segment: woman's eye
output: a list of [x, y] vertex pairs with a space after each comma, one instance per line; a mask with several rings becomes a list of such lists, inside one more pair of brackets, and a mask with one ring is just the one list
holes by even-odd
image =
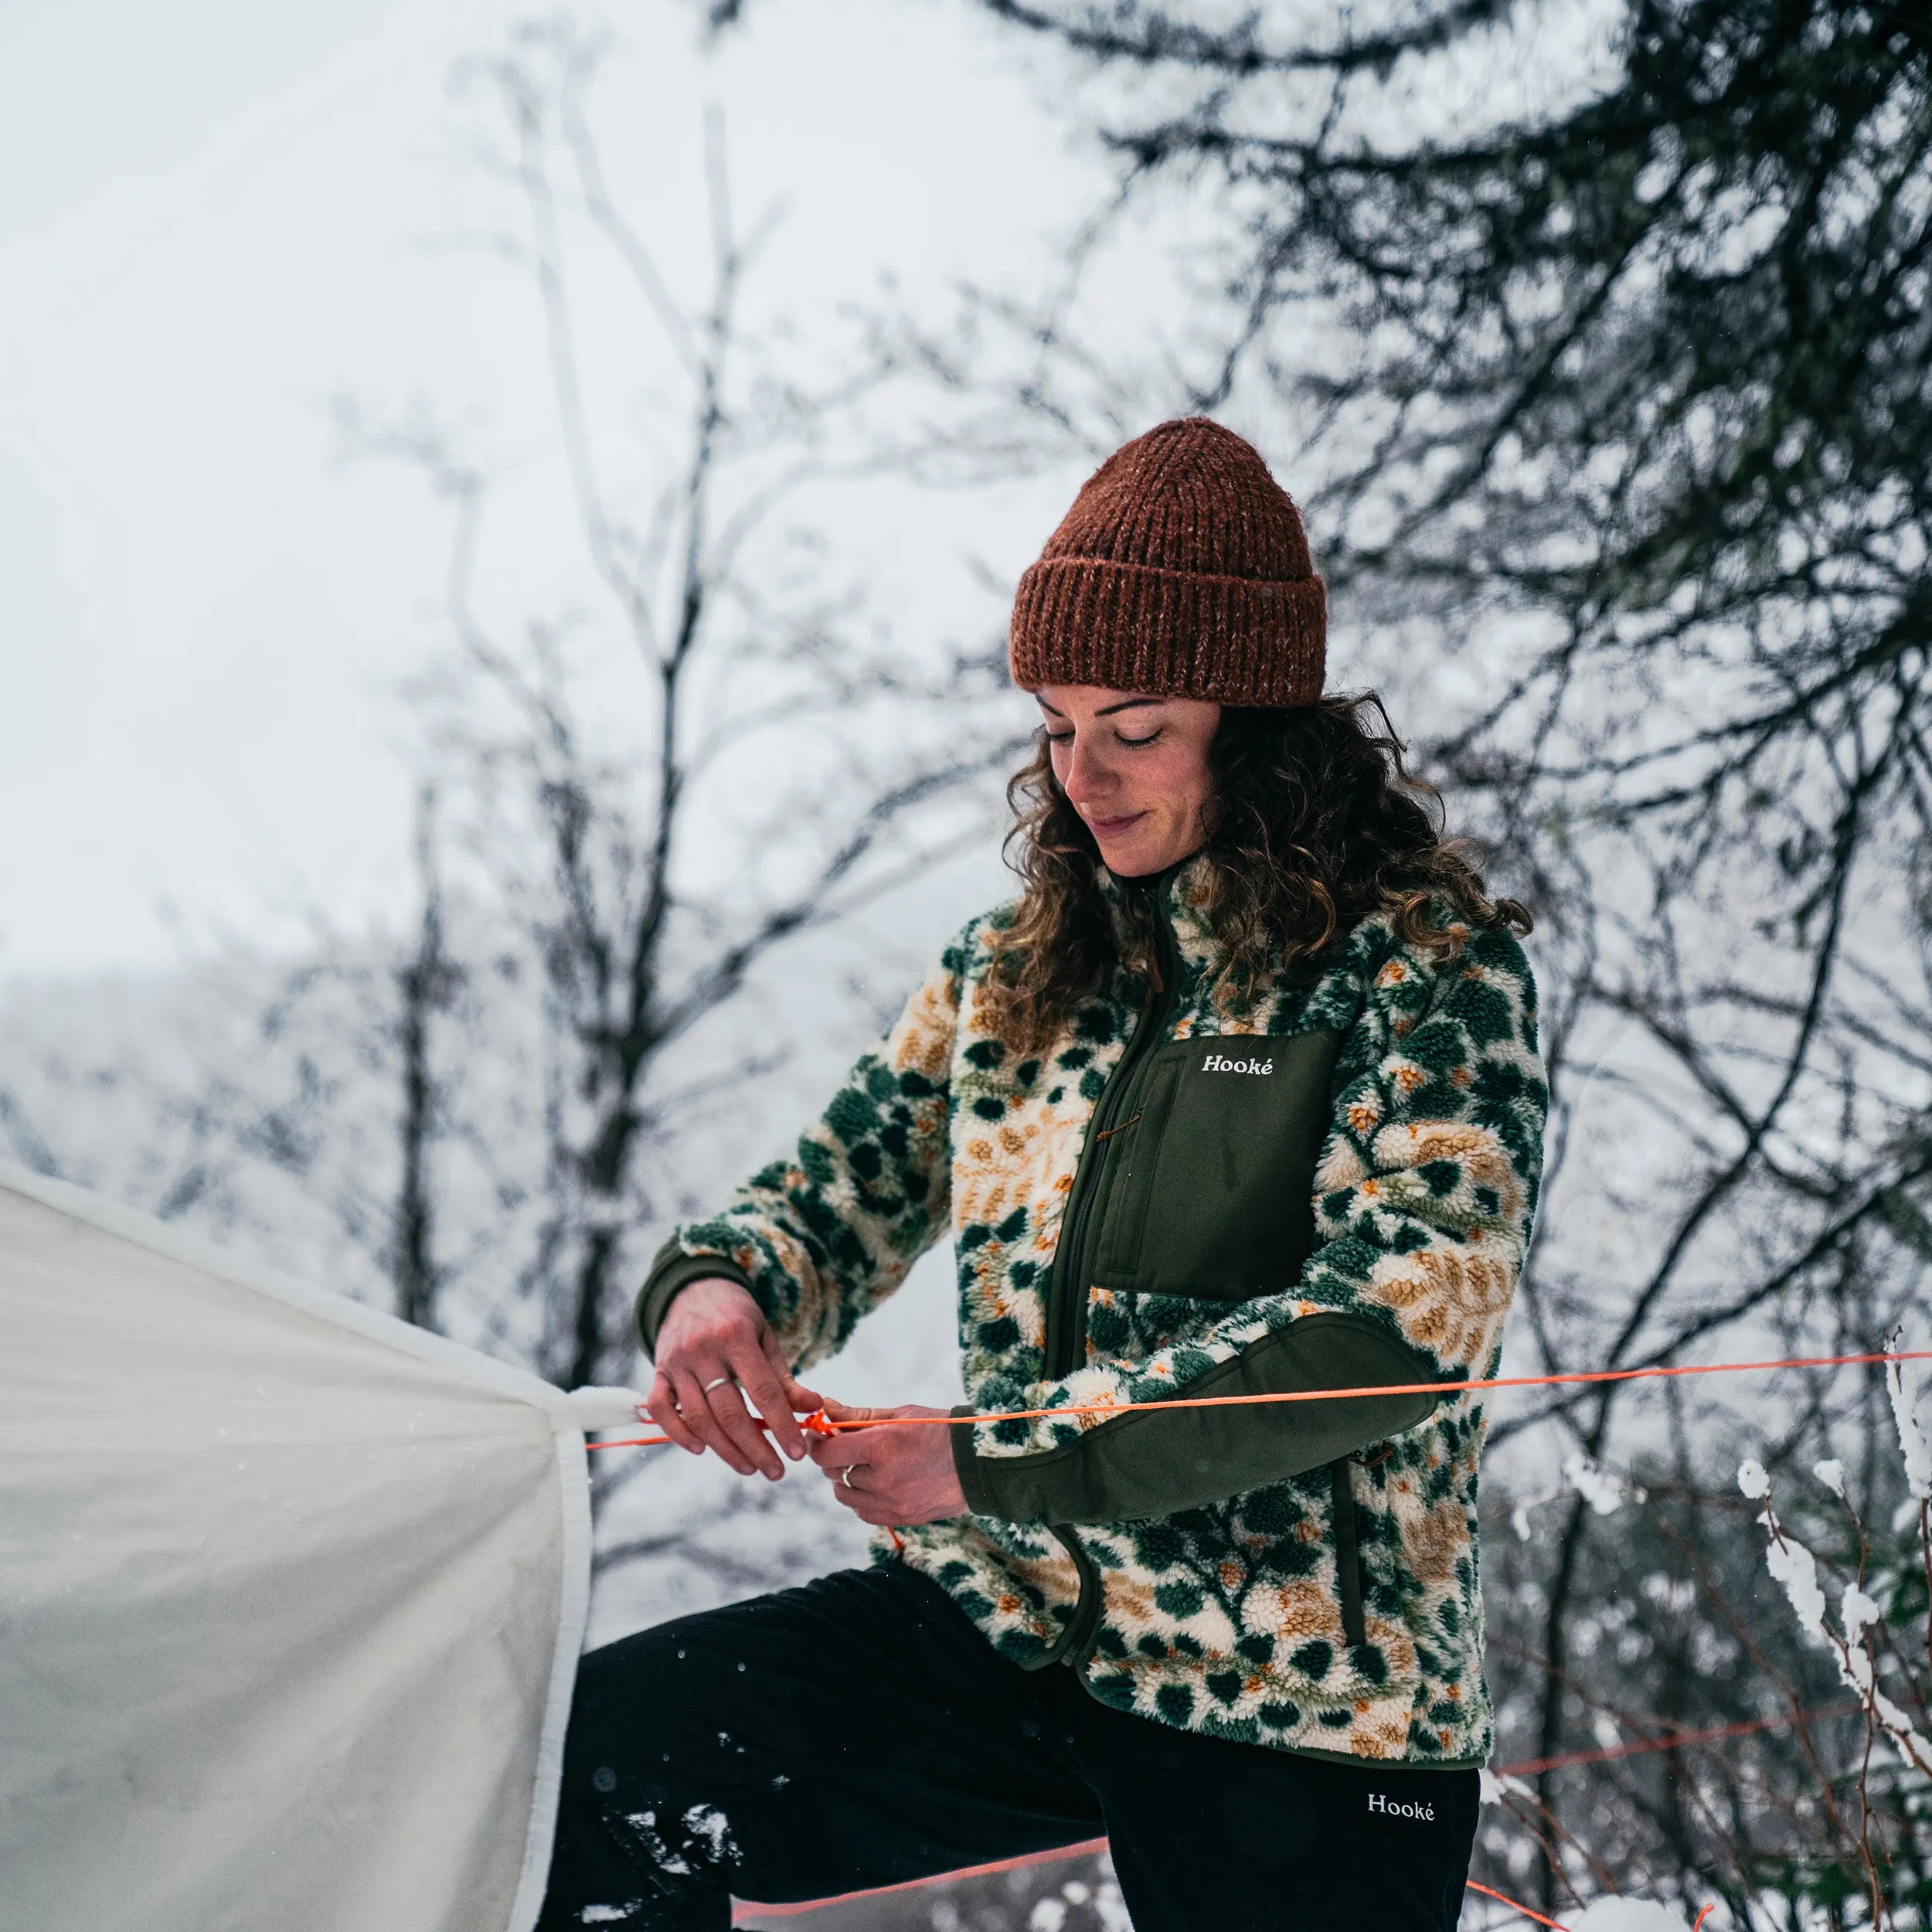
[[1056, 745], [1070, 743], [1074, 736], [1073, 732], [1056, 733], [1046, 731], [1043, 734], [1049, 743]]
[[1123, 744], [1131, 747], [1145, 747], [1155, 743], [1162, 735], [1162, 730], [1157, 728], [1154, 732], [1143, 737], [1136, 738], [1121, 736], [1118, 741]]

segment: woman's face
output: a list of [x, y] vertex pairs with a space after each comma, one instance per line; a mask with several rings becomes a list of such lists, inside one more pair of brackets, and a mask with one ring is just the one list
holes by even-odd
[[1205, 812], [1211, 791], [1207, 751], [1222, 715], [1218, 702], [1178, 697], [1157, 697], [1094, 686], [1047, 684], [1036, 692], [1049, 743], [1053, 772], [1070, 804], [1095, 835], [1104, 865], [1118, 877], [1135, 877], [1155, 872], [1192, 852], [1205, 840]]

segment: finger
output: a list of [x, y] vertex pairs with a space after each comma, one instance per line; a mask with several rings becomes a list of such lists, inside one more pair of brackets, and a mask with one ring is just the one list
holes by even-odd
[[736, 1372], [744, 1394], [750, 1399], [770, 1435], [787, 1458], [795, 1462], [805, 1454], [805, 1438], [795, 1419], [783, 1388], [763, 1354], [742, 1351]]
[[677, 1446], [693, 1454], [702, 1454], [705, 1444], [695, 1435], [679, 1411], [671, 1379], [662, 1369], [657, 1372], [644, 1407], [652, 1421]]
[[[893, 1488], [897, 1474], [893, 1444], [885, 1439], [883, 1432], [875, 1433], [867, 1431], [822, 1439], [813, 1444], [813, 1459], [822, 1471], [842, 1490], [850, 1488], [876, 1494]], [[843, 1478], [849, 1470], [852, 1481], [849, 1486]]]
[[782, 1386], [789, 1409], [794, 1413], [811, 1413], [824, 1407], [824, 1397], [799, 1383], [791, 1373], [774, 1332], [767, 1326], [760, 1331], [759, 1339], [761, 1349]]
[[889, 1472], [875, 1467], [866, 1470], [862, 1464], [849, 1464], [853, 1478], [849, 1484], [844, 1480], [844, 1471], [826, 1471], [835, 1498], [860, 1519], [872, 1527], [892, 1527], [903, 1519], [906, 1512], [897, 1505]]
[[834, 1421], [855, 1425], [866, 1425], [893, 1417], [900, 1412], [893, 1408], [873, 1407], [849, 1403], [833, 1397], [825, 1399], [824, 1407], [828, 1418]]
[[842, 1469], [856, 1466], [866, 1459], [859, 1455], [850, 1441], [837, 1436], [815, 1437], [808, 1447], [812, 1461], [828, 1475], [836, 1478]]
[[726, 1379], [703, 1393], [703, 1398], [722, 1432], [757, 1471], [774, 1481], [782, 1476], [783, 1465], [760, 1425], [746, 1405], [742, 1390], [735, 1378]]
[[877, 1460], [886, 1451], [896, 1432], [878, 1425], [889, 1422], [900, 1411], [890, 1409], [875, 1409], [832, 1401], [828, 1405], [827, 1419], [843, 1425], [833, 1432], [813, 1437], [810, 1452], [821, 1467], [837, 1468], [849, 1463], [855, 1464]]
[[[709, 1403], [699, 1377], [700, 1370], [680, 1370], [672, 1376], [674, 1389], [687, 1427], [736, 1473], [744, 1476], [753, 1473], [753, 1464], [742, 1450], [725, 1431]], [[710, 1372], [705, 1372], [705, 1379], [710, 1379]]]
[[861, 1521], [872, 1527], [893, 1526], [898, 1522], [900, 1515], [883, 1496], [855, 1489], [852, 1494], [853, 1512]]
[[828, 1472], [835, 1499], [861, 1520], [877, 1527], [885, 1522], [886, 1513], [881, 1498], [875, 1492], [862, 1487], [857, 1478], [849, 1485], [843, 1480], [842, 1472]]
[[877, 1461], [882, 1446], [878, 1437], [866, 1430], [842, 1430], [830, 1434], [813, 1437], [809, 1445], [809, 1454], [819, 1468], [835, 1475], [845, 1467], [858, 1468]]

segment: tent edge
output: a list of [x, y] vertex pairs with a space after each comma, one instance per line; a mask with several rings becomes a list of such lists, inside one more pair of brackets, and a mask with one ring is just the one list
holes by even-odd
[[588, 1617], [593, 1530], [589, 1506], [587, 1460], [582, 1433], [559, 1429], [556, 1437], [563, 1546], [556, 1636], [539, 1742], [523, 1862], [505, 1932], [532, 1932], [546, 1894], [560, 1797], [565, 1736], [573, 1696], [577, 1668]]

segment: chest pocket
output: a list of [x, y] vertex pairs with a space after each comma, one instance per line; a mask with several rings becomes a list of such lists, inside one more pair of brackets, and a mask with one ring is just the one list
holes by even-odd
[[1127, 1121], [1114, 1131], [1101, 1178], [1098, 1230], [1090, 1284], [1108, 1289], [1235, 1302], [1293, 1285], [1314, 1243], [1314, 1175], [1330, 1118], [1332, 1078], [1342, 1035], [1335, 1029], [1285, 1036], [1236, 1036], [1167, 1042], [1149, 1054]]

